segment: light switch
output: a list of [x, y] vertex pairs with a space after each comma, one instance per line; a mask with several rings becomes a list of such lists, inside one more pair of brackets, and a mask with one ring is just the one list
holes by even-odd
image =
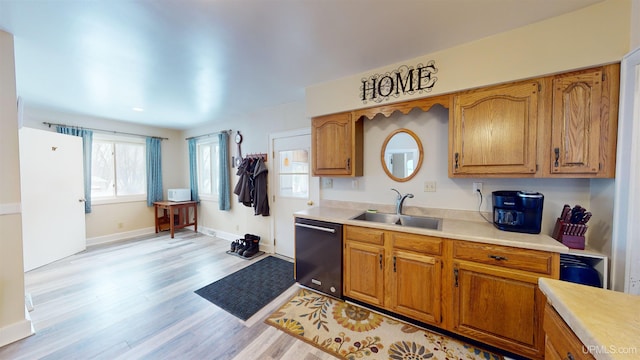
[[424, 184], [424, 192], [435, 192], [436, 190], [436, 182], [434, 181], [426, 181]]

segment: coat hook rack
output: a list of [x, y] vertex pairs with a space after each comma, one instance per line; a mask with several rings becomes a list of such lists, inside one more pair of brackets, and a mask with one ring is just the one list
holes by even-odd
[[268, 157], [266, 153], [251, 153], [245, 155], [245, 158], [254, 159], [261, 158], [263, 162], [267, 162], [267, 159]]

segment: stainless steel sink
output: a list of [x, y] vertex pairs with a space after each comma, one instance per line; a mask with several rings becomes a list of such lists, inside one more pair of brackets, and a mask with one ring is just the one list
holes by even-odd
[[365, 212], [353, 218], [353, 220], [361, 220], [381, 223], [392, 224], [400, 224], [400, 217], [395, 214], [377, 213], [373, 213]]
[[365, 212], [351, 219], [358, 220], [374, 222], [404, 226], [436, 230], [442, 230], [442, 219], [438, 218], [406, 215], [401, 215], [382, 213], [372, 213]]
[[400, 224], [403, 226], [415, 227], [436, 230], [442, 230], [442, 219], [438, 218], [417, 216], [401, 215], [400, 218]]

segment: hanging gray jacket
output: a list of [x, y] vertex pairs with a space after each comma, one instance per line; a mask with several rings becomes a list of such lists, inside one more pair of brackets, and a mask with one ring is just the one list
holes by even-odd
[[250, 178], [252, 174], [249, 169], [250, 167], [250, 158], [245, 158], [242, 162], [237, 171], [236, 175], [239, 175], [238, 183], [236, 185], [234, 189], [234, 194], [238, 195], [238, 201], [244, 205], [248, 207], [252, 207], [252, 196], [250, 186]]
[[269, 216], [269, 208], [267, 188], [267, 178], [268, 170], [262, 158], [257, 158], [255, 164], [253, 174], [253, 190], [252, 197], [255, 213], [255, 215]]

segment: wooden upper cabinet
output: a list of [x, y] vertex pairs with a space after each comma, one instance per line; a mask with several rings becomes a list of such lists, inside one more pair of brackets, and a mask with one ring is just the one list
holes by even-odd
[[362, 160], [363, 148], [363, 121], [356, 121], [359, 119], [353, 119], [350, 112], [336, 114], [312, 118], [312, 144], [313, 176], [363, 176]]
[[545, 166], [545, 174], [553, 176], [558, 175], [566, 175], [566, 177], [613, 177], [615, 172], [615, 161], [617, 121], [617, 109], [619, 73], [619, 65], [609, 66], [555, 76], [552, 81], [552, 90], [550, 137], [551, 141], [548, 158], [549, 164]]
[[536, 172], [536, 146], [539, 81], [528, 81], [477, 90], [458, 94], [453, 97], [453, 108], [450, 112], [449, 139], [449, 173], [451, 177], [476, 175], [507, 177], [513, 176], [522, 177], [533, 176]]

